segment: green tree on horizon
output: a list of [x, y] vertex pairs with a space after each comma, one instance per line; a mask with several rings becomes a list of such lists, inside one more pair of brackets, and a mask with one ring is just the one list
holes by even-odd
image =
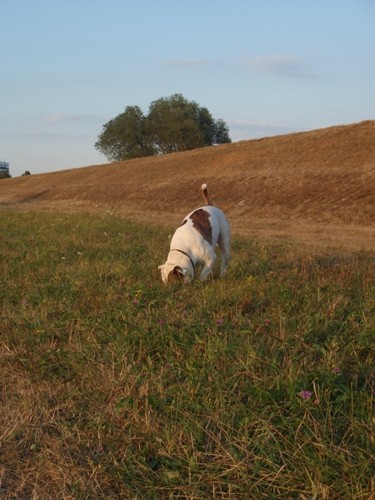
[[94, 146], [111, 161], [116, 161], [144, 156], [154, 155], [154, 149], [148, 140], [145, 125], [145, 118], [141, 109], [137, 106], [127, 106], [123, 112], [109, 121], [103, 126], [103, 130]]
[[201, 107], [194, 101], [189, 101], [181, 94], [175, 94], [169, 97], [157, 99], [150, 104], [148, 116], [144, 115], [138, 106], [127, 106], [123, 112], [103, 125], [103, 129], [94, 146], [111, 161], [119, 161], [133, 158], [188, 150], [201, 147], [231, 142], [228, 126], [222, 119], [215, 120], [207, 108]]

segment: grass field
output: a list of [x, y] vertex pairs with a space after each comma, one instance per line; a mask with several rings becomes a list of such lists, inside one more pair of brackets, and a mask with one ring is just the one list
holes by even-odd
[[373, 409], [374, 399], [375, 265], [373, 255], [297, 254], [292, 246], [263, 244], [235, 237], [232, 246], [233, 257], [227, 278], [183, 287], [162, 285], [156, 267], [165, 261], [168, 247], [168, 231], [139, 225], [112, 216], [65, 215], [54, 213], [25, 213], [7, 209], [0, 212], [1, 388], [0, 423], [0, 497], [6, 499], [116, 499], [203, 498], [246, 499], [370, 499], [375, 495], [374, 466], [375, 451]]

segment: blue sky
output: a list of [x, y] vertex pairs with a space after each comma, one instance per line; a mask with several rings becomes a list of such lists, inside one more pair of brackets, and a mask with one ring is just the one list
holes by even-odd
[[146, 114], [151, 101], [178, 93], [208, 109], [215, 119], [221, 118], [228, 124], [232, 140], [236, 141], [375, 119], [375, 0], [201, 0], [0, 0], [1, 33], [0, 54], [1, 67], [0, 92], [0, 160], [9, 161], [12, 176], [21, 175], [25, 170], [40, 173], [106, 162], [106, 158], [94, 149], [94, 145], [104, 123], [121, 113], [127, 105], [138, 105]]

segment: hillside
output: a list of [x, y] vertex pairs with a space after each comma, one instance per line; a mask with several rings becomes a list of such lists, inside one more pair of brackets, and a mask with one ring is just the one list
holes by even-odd
[[200, 184], [207, 181], [212, 201], [225, 211], [235, 233], [265, 238], [286, 238], [317, 247], [339, 247], [349, 250], [375, 250], [375, 120], [360, 123], [274, 137], [247, 141], [156, 157], [152, 157], [3, 180], [0, 183], [0, 204], [35, 209], [81, 210], [102, 212], [110, 210], [120, 215], [173, 228], [187, 212], [201, 204]]

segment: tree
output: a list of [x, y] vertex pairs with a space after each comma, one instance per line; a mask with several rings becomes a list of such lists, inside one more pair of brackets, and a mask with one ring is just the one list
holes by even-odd
[[214, 129], [214, 138], [213, 142], [216, 144], [230, 143], [231, 141], [229, 134], [229, 129], [226, 123], [221, 119], [220, 119], [215, 122]]
[[187, 150], [197, 148], [205, 145], [204, 136], [199, 126], [199, 107], [194, 101], [190, 102], [185, 99], [181, 94], [176, 94], [168, 98], [161, 98], [151, 103], [148, 116], [148, 129], [155, 145], [159, 152], [164, 153], [168, 153]]
[[182, 151], [215, 144], [230, 142], [229, 129], [222, 119], [215, 121], [208, 109], [201, 107], [194, 101], [189, 101], [179, 93], [153, 101], [150, 105], [148, 115], [145, 117], [138, 106], [127, 106], [124, 112], [104, 125], [95, 147], [110, 160], [121, 160], [138, 157]]
[[111, 161], [119, 161], [144, 156], [153, 155], [155, 152], [153, 147], [149, 142], [145, 127], [145, 118], [141, 110], [138, 106], [128, 106], [122, 113], [104, 125], [95, 147]]
[[210, 113], [207, 108], [199, 108], [198, 115], [198, 121], [199, 129], [203, 137], [204, 143], [206, 145], [213, 145], [215, 142], [215, 121]]

